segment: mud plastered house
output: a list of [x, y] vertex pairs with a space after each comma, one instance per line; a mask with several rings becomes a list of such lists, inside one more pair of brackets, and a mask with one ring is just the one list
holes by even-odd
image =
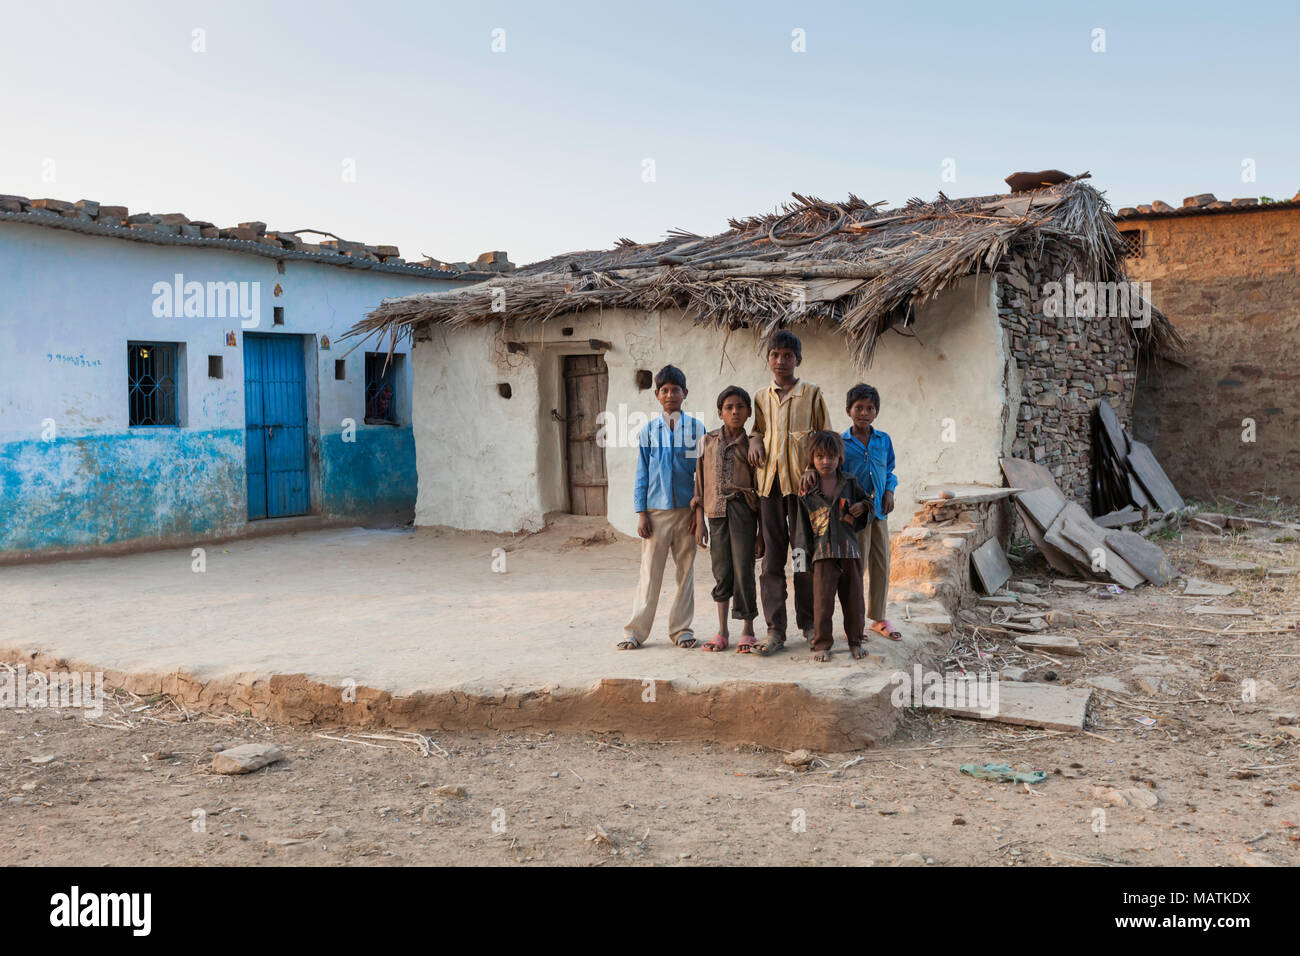
[[[413, 423], [419, 479], [416, 524], [512, 533], [541, 529], [549, 512], [605, 515], [620, 532], [634, 533], [633, 492], [637, 428], [657, 412], [652, 373], [670, 362], [685, 371], [689, 390], [685, 410], [717, 428], [716, 397], [730, 383], [753, 392], [771, 381], [762, 346], [777, 328], [792, 328], [804, 342], [799, 376], [823, 387], [836, 430], [849, 426], [843, 400], [850, 386], [866, 380], [884, 396], [878, 426], [894, 437], [900, 479], [895, 530], [902, 527], [925, 487], [951, 481], [1002, 484], [998, 461], [1004, 455], [1030, 458], [1049, 467], [1066, 493], [1087, 503], [1091, 452], [1089, 414], [1098, 401], [1109, 400], [1127, 422], [1140, 359], [1178, 346], [1177, 335], [1161, 313], [1088, 315], [1079, 291], [1090, 284], [1125, 283], [1120, 238], [1101, 192], [1075, 180], [1021, 194], [923, 202], [884, 212], [856, 197], [834, 204], [803, 196], [770, 214], [731, 221], [728, 231], [708, 237], [678, 231], [651, 245], [621, 239], [613, 250], [569, 253], [463, 289], [387, 299], [349, 333], [389, 349], [413, 344]], [[1129, 313], [1150, 305], [1133, 301]]]
[[450, 288], [480, 280], [504, 265], [504, 253], [483, 264], [407, 263], [392, 246], [367, 246], [310, 230], [274, 232], [258, 221], [225, 228], [179, 214], [132, 213], [122, 206], [0, 195], [0, 560], [179, 544], [285, 526], [310, 527], [313, 523], [410, 520], [416, 495], [414, 444], [410, 430], [411, 374], [404, 348], [382, 356], [339, 348], [335, 340], [386, 295]]

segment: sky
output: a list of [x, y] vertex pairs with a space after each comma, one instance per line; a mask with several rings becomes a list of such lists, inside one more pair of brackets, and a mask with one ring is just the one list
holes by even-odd
[[728, 218], [771, 211], [794, 191], [835, 201], [853, 192], [869, 202], [1005, 193], [1004, 177], [1017, 170], [1088, 171], [1114, 207], [1194, 195], [1291, 197], [1300, 191], [1300, 130], [1294, 101], [1300, 82], [1300, 3], [1001, 3], [635, 2], [339, 2], [331, 0], [4, 3], [0, 67], [0, 192], [129, 206], [133, 212], [179, 212], [223, 226], [258, 219], [275, 229], [320, 228], [368, 244], [396, 244], [407, 259], [471, 260], [486, 250], [506, 250], [520, 264], [575, 250], [611, 247], [621, 236], [648, 243], [677, 227], [708, 235], [725, 230]]

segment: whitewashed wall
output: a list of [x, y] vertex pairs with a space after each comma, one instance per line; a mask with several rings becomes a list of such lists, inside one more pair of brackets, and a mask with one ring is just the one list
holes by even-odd
[[[541, 529], [546, 512], [567, 509], [562, 424], [552, 421], [551, 409], [563, 414], [562, 355], [589, 354], [586, 339], [610, 340], [614, 348], [604, 353], [609, 370], [608, 422], [609, 521], [620, 532], [635, 533], [632, 493], [636, 455], [634, 424], [660, 411], [652, 391], [637, 389], [634, 371], [674, 364], [685, 371], [689, 392], [684, 408], [711, 429], [717, 427], [716, 397], [727, 385], [739, 384], [752, 394], [771, 380], [754, 331], [732, 333], [723, 359], [722, 336], [668, 312], [659, 319], [644, 313], [617, 310], [561, 317], [546, 324], [545, 347], [531, 343], [526, 354], [507, 355], [498, 327], [481, 327], [457, 331], [436, 330], [414, 349], [415, 390], [413, 414], [419, 482], [415, 523], [504, 532]], [[914, 510], [916, 496], [925, 485], [946, 481], [1001, 483], [998, 460], [1004, 446], [1007, 362], [989, 280], [971, 278], [919, 311], [913, 338], [890, 332], [879, 342], [872, 368], [856, 371], [837, 333], [800, 330], [804, 357], [799, 376], [823, 387], [836, 431], [849, 427], [843, 401], [850, 386], [864, 380], [882, 391], [882, 408], [877, 426], [892, 436], [898, 457], [897, 528]], [[511, 331], [512, 340], [539, 343], [542, 333], [535, 327]], [[498, 396], [500, 383], [511, 385], [511, 399]]]

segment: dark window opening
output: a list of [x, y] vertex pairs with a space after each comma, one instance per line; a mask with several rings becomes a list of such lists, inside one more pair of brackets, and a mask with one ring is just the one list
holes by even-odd
[[1142, 257], [1142, 230], [1130, 230], [1120, 232], [1121, 243], [1119, 251], [1124, 258]]
[[567, 336], [572, 336], [574, 333], [574, 327], [562, 327], [562, 335]]
[[503, 399], [510, 399], [512, 396], [512, 386], [508, 383], [499, 383], [497, 387], [498, 393]]
[[128, 379], [129, 427], [178, 426], [178, 344], [172, 343], [128, 342]]
[[335, 360], [335, 379], [341, 381], [346, 379], [346, 360], [342, 359]]
[[636, 371], [635, 375], [637, 387], [641, 390], [646, 390], [651, 388], [653, 384], [653, 373], [649, 370], [642, 369]]
[[223, 360], [222, 356], [209, 355], [208, 358], [208, 377], [218, 379], [223, 378]]
[[273, 325], [284, 325], [284, 307], [273, 307]]
[[366, 422], [397, 424], [397, 395], [398, 369], [402, 356], [397, 354], [379, 353], [365, 353], [365, 418]]

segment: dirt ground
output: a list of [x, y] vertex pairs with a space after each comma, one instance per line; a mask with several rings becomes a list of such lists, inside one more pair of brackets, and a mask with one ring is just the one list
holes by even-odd
[[[118, 695], [96, 721], [69, 710], [0, 711], [0, 864], [139, 865], [529, 864], [535, 865], [860, 864], [889, 865], [1294, 865], [1300, 862], [1300, 693], [1300, 575], [1221, 571], [1200, 562], [1210, 556], [1252, 560], [1265, 568], [1300, 567], [1300, 546], [1285, 532], [1208, 536], [1184, 530], [1180, 538], [1161, 542], [1182, 573], [1238, 587], [1238, 593], [1219, 601], [1259, 612], [1251, 618], [1188, 615], [1182, 608], [1211, 600], [1180, 597], [1181, 583], [1109, 596], [1054, 588], [1037, 555], [1013, 564], [1017, 579], [1038, 583], [1054, 608], [1074, 612], [1077, 625], [1052, 630], [1081, 640], [1083, 657], [1018, 657], [1007, 634], [965, 623], [953, 632], [949, 666], [1027, 666], [1039, 680], [1100, 681], [1087, 734], [1048, 732], [909, 711], [889, 745], [856, 754], [819, 754], [811, 766], [792, 770], [779, 751], [684, 742], [627, 740], [608, 735], [468, 734], [427, 729], [428, 756], [416, 735], [266, 726], [244, 715], [184, 713], [174, 701]], [[208, 773], [213, 747], [251, 741], [275, 743], [286, 759], [247, 776]], [[962, 774], [960, 765], [988, 761], [1048, 772], [1039, 785], [991, 783]], [[1159, 800], [1153, 807], [1129, 805], [1151, 793]]]

